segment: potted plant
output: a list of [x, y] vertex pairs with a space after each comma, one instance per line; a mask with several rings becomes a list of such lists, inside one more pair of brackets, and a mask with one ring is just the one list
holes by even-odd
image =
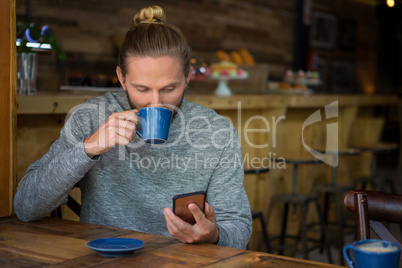
[[36, 78], [38, 66], [38, 57], [37, 53], [40, 51], [53, 50], [57, 55], [59, 59], [63, 61], [66, 59], [66, 55], [61, 49], [55, 38], [51, 29], [47, 26], [40, 28], [37, 25], [28, 23], [23, 25], [19, 23], [17, 33], [17, 43], [18, 47], [17, 52], [17, 81], [18, 95], [31, 95], [36, 94]]

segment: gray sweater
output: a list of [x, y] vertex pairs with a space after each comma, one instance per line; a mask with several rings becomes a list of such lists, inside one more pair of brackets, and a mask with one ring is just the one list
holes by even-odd
[[92, 159], [87, 156], [83, 148], [83, 140], [90, 135], [114, 112], [130, 110], [125, 92], [118, 92], [91, 99], [74, 110], [69, 116], [58, 140], [53, 143], [48, 153], [29, 167], [18, 187], [14, 202], [15, 213], [21, 221], [31, 221], [42, 218], [62, 204], [66, 204], [68, 193], [77, 182], [82, 192], [81, 221], [91, 223], [162, 235], [169, 236], [163, 213], [163, 207], [172, 207], [172, 199], [174, 195], [197, 191], [206, 191], [208, 203], [214, 208], [219, 229], [219, 245], [241, 248], [245, 248], [251, 235], [251, 216], [249, 202], [243, 184], [243, 172], [241, 151], [237, 133], [232, 124], [212, 110], [190, 102], [184, 99], [182, 105], [171, 126], [167, 143], [163, 145], [147, 145], [137, 135], [128, 146], [116, 146], [106, 153]]

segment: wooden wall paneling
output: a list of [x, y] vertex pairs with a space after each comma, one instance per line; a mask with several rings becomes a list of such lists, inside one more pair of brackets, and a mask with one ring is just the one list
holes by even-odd
[[[359, 107], [356, 116], [356, 118], [351, 127], [351, 133], [349, 139], [349, 145], [358, 144], [366, 144], [375, 143], [381, 141], [381, 136], [384, 129], [385, 121], [384, 117], [375, 116], [374, 111], [374, 107]], [[350, 162], [351, 168], [349, 171], [353, 179], [363, 176], [367, 176], [371, 175], [371, 164], [372, 154], [369, 152], [363, 152], [360, 157], [354, 158], [350, 158]]]
[[65, 115], [71, 111], [76, 106], [88, 100], [88, 99], [103, 95], [103, 93], [92, 93], [87, 95], [83, 94], [76, 95], [72, 94], [63, 95], [62, 97], [53, 95], [43, 96], [36, 95], [34, 96], [18, 96], [18, 115], [26, 114], [35, 115], [45, 114], [49, 115], [54, 114], [63, 114]]
[[[67, 205], [63, 205], [61, 208], [62, 216], [63, 214], [63, 219], [66, 219], [70, 220], [79, 221], [79, 217], [69, 208], [68, 209]], [[69, 195], [80, 204], [81, 204], [81, 192], [80, 188], [76, 187], [77, 188], [73, 188], [70, 192]]]
[[369, 143], [374, 143], [380, 140], [385, 122], [385, 118], [381, 117], [376, 117], [374, 114], [374, 107], [359, 107], [356, 117], [356, 119], [353, 124], [351, 129], [351, 133], [349, 141], [350, 144]]
[[17, 181], [18, 182], [22, 179], [28, 167], [34, 162], [38, 160], [47, 152], [48, 152], [51, 145], [60, 135], [60, 131], [64, 124], [65, 115], [18, 115], [18, 125], [16, 133], [18, 142], [17, 149], [18, 166]]
[[[350, 148], [350, 144], [349, 143], [352, 131], [352, 127], [356, 121], [356, 119], [358, 108], [357, 105], [341, 107], [339, 111], [339, 122], [338, 126], [339, 136], [339, 150]], [[350, 164], [351, 161], [361, 159], [361, 156], [339, 156], [338, 163], [337, 180], [339, 184], [351, 185], [356, 177], [353, 177], [356, 175], [351, 176], [352, 170], [357, 168], [355, 166]]]
[[[316, 103], [315, 108], [288, 108], [287, 116], [279, 130], [279, 139], [278, 143], [281, 147], [278, 148], [278, 157], [282, 155], [285, 156], [309, 156], [309, 153], [304, 146], [302, 140], [302, 132], [303, 124], [309, 116], [319, 109], [321, 110], [322, 121], [313, 124], [307, 127], [303, 131], [305, 144], [313, 148], [326, 148], [326, 143], [331, 141], [326, 141], [327, 129], [327, 124], [332, 123], [338, 123], [338, 140], [340, 148], [346, 148], [349, 141], [349, 137], [351, 133], [351, 128], [357, 113], [357, 106], [348, 106], [340, 105], [338, 109], [338, 117], [333, 119], [325, 120], [324, 105], [317, 105]], [[299, 192], [304, 193], [309, 193], [313, 185], [317, 183], [329, 183], [331, 178], [331, 166], [325, 163], [300, 165], [299, 170]], [[291, 192], [292, 188], [292, 175], [293, 165], [286, 165], [286, 169], [282, 170], [274, 170], [269, 173], [270, 188], [277, 193]], [[288, 229], [289, 232], [297, 235], [298, 226], [300, 218], [300, 214], [291, 214]], [[278, 234], [280, 226], [272, 222], [268, 224], [270, 234]], [[281, 217], [281, 211], [274, 211], [274, 218], [277, 219]], [[316, 220], [313, 211], [309, 211], [309, 219]], [[340, 175], [346, 176], [348, 172], [344, 170]], [[347, 181], [346, 184], [352, 184], [352, 181]], [[346, 161], [342, 161], [342, 169], [345, 162]], [[309, 104], [314, 106], [314, 103]], [[331, 101], [326, 103], [328, 105]]]
[[[258, 62], [270, 64], [270, 77], [277, 80], [282, 78], [285, 71], [290, 67], [293, 60], [294, 13], [295, 1], [247, 1], [247, 3], [239, 1], [178, 1], [168, 0], [154, 3], [160, 5], [166, 10], [168, 22], [176, 25], [181, 28], [191, 47], [193, 55], [208, 62], [217, 61], [215, 50], [222, 49], [229, 52], [244, 47], [248, 48]], [[31, 14], [32, 20], [40, 25], [47, 24], [52, 27], [59, 42], [68, 55], [64, 68], [45, 68], [40, 65], [38, 77], [39, 82], [38, 87], [39, 91], [57, 91], [59, 85], [66, 83], [67, 79], [61, 79], [75, 70], [93, 73], [105, 73], [98, 63], [102, 61], [110, 64], [108, 75], [113, 75], [116, 55], [116, 47], [131, 24], [133, 15], [141, 8], [149, 4], [145, 1], [119, 1], [112, 4], [106, 1], [98, 1], [96, 6], [86, 2], [74, 1], [52, 3], [44, 1], [31, 1]], [[357, 87], [374, 91], [376, 52], [376, 22], [375, 7], [347, 0], [332, 1], [318, 0], [314, 2], [313, 10], [319, 10], [333, 13], [340, 19], [351, 19], [357, 21], [356, 49], [353, 53], [340, 50], [337, 46], [331, 50], [317, 50], [317, 54], [326, 58], [330, 67], [333, 60], [346, 58], [356, 62]], [[20, 21], [25, 19], [25, 2], [17, 2], [17, 15]], [[41, 61], [43, 65], [55, 66], [57, 57], [46, 55], [53, 60]], [[87, 68], [75, 69], [85, 64]], [[328, 76], [332, 76], [329, 68]]]
[[[229, 118], [237, 130], [241, 144], [242, 150], [243, 165], [245, 169], [251, 169], [261, 167], [269, 167], [275, 170], [274, 164], [268, 161], [268, 156], [273, 155], [276, 149], [273, 142], [276, 135], [274, 125], [276, 120], [281, 116], [286, 115], [286, 108], [254, 109], [247, 108], [245, 109], [240, 107], [240, 109], [232, 110], [219, 111], [220, 114]], [[265, 215], [271, 197], [275, 188], [271, 185], [271, 170], [268, 174], [252, 175], [245, 176], [244, 183], [249, 200], [252, 209], [263, 211]], [[253, 233], [249, 243], [250, 249], [258, 249], [258, 245], [261, 232], [261, 228], [259, 222], [253, 222]]]
[[[256, 190], [253, 202], [251, 205], [252, 209], [261, 210], [266, 217], [272, 196], [276, 194], [283, 189], [287, 187], [287, 181], [283, 179], [283, 172], [287, 171], [282, 169], [280, 165], [279, 166], [267, 157], [276, 158], [276, 153], [278, 145], [277, 136], [280, 135], [282, 120], [280, 119], [285, 117], [287, 113], [287, 107], [283, 107], [281, 108], [273, 108], [260, 111], [261, 116], [265, 117], [269, 123], [270, 131], [264, 138], [260, 133], [255, 133], [255, 135], [260, 135], [260, 139], [263, 138], [260, 142], [260, 144], [267, 144], [269, 148], [263, 148], [258, 151], [258, 157], [263, 160], [263, 164], [264, 166], [268, 165], [271, 169], [267, 174], [263, 174], [256, 176], [255, 181]], [[261, 228], [259, 222], [255, 222], [253, 226], [253, 234], [250, 242], [250, 246], [256, 246], [255, 249], [259, 249], [257, 242], [261, 242]], [[258, 129], [265, 127], [260, 120]], [[273, 214], [275, 219], [277, 214]]]
[[339, 110], [339, 117], [338, 115], [339, 121], [338, 127], [339, 135], [339, 148], [342, 149], [346, 149], [350, 147], [349, 143], [351, 135], [352, 127], [354, 125], [358, 109], [358, 106], [344, 106], [346, 107], [341, 107]]
[[[51, 144], [59, 138], [61, 130], [64, 124], [66, 115], [62, 114], [51, 115], [47, 114], [40, 114], [32, 115], [20, 114], [18, 117], [18, 127], [16, 133], [18, 141], [17, 152], [18, 161], [17, 184], [22, 179], [28, 167], [34, 162], [40, 159], [43, 155], [49, 151]], [[68, 207], [64, 205], [61, 207], [63, 218], [71, 220], [79, 220], [79, 217], [72, 212]], [[81, 194], [79, 188], [76, 188], [71, 191], [70, 195], [77, 201], [81, 202]]]
[[[191, 47], [194, 56], [200, 55], [209, 62], [216, 61], [215, 52], [218, 48], [229, 51], [245, 47], [255, 56], [256, 61], [262, 63], [272, 63], [278, 67], [272, 68], [271, 75], [281, 76], [292, 59], [293, 1], [286, 4], [268, 3], [253, 3], [249, 5], [236, 1], [197, 2], [181, 1], [163, 1], [160, 5], [166, 10], [168, 22], [176, 25], [181, 28]], [[98, 1], [96, 7], [85, 2], [74, 1], [53, 3], [40, 1], [31, 1], [31, 13], [32, 21], [40, 25], [46, 24], [53, 28], [56, 37], [68, 57], [64, 68], [54, 68], [49, 71], [42, 66], [38, 75], [39, 81], [54, 79], [55, 83], [41, 83], [38, 87], [39, 91], [58, 91], [56, 84], [61, 84], [67, 82], [59, 79], [61, 72], [65, 72], [64, 77], [75, 70], [69, 68], [73, 61], [80, 61], [86, 64], [90, 61], [95, 62], [102, 60], [108, 61], [112, 66], [110, 72], [113, 73], [116, 55], [114, 47], [116, 40], [120, 40], [131, 25], [134, 14], [141, 8], [150, 4], [145, 1], [121, 1], [111, 4], [106, 1]], [[17, 16], [19, 21], [25, 21], [25, 2], [17, 2]], [[57, 63], [56, 56], [45, 56], [53, 60], [40, 61], [46, 65], [53, 65]], [[98, 65], [95, 64], [83, 71], [100, 72]]]
[[16, 140], [14, 136], [15, 130], [16, 108], [16, 45], [15, 4], [15, 0], [5, 0], [0, 2], [0, 40], [3, 40], [0, 43], [0, 90], [0, 137], [1, 142], [0, 149], [0, 217], [10, 215], [12, 211], [13, 188], [15, 177], [16, 162], [15, 153]]

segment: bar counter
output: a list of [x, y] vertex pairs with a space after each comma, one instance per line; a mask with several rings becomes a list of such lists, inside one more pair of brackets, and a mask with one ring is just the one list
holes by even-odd
[[[193, 102], [215, 110], [238, 109], [238, 102], [241, 102], [241, 107], [245, 109], [254, 109], [277, 108], [289, 107], [294, 108], [320, 107], [335, 101], [339, 101], [339, 106], [367, 106], [396, 104], [398, 100], [397, 96], [393, 95], [372, 96], [366, 95], [292, 95], [269, 94], [265, 95], [236, 95], [223, 97], [210, 95], [186, 95], [186, 99]], [[86, 93], [76, 94], [64, 92], [58, 93], [41, 93], [31, 96], [19, 96], [17, 102], [18, 109], [17, 114], [66, 114], [75, 106], [82, 103], [91, 98], [105, 94], [103, 93]]]
[[[394, 95], [375, 96], [357, 95], [265, 95], [236, 95], [225, 97], [206, 95], [186, 95], [188, 100], [212, 109], [231, 120], [238, 132], [242, 148], [243, 164], [245, 169], [267, 167], [271, 169], [268, 174], [246, 175], [244, 183], [252, 208], [266, 213], [270, 198], [274, 194], [292, 191], [292, 166], [277, 166], [272, 159], [284, 156], [311, 156], [307, 148], [332, 148], [347, 149], [354, 143], [377, 143], [380, 139], [384, 128], [385, 118], [375, 112], [377, 107], [385, 107], [398, 104], [398, 98]], [[89, 99], [104, 93], [71, 94], [63, 92], [18, 97], [18, 118], [17, 125], [18, 167], [17, 180], [21, 179], [28, 166], [47, 152], [50, 146], [58, 137], [67, 113], [76, 106]], [[338, 182], [344, 184], [352, 184], [357, 177], [370, 174], [371, 170], [370, 161], [372, 156], [368, 151], [356, 156], [340, 156], [338, 167]], [[302, 165], [299, 169], [299, 192], [308, 193], [314, 183], [329, 183], [331, 179], [331, 166], [324, 163], [312, 165]], [[256, 238], [260, 230], [258, 223], [254, 223], [250, 249], [256, 249], [258, 242]], [[278, 221], [267, 222], [269, 233], [277, 234], [279, 230]], [[287, 225], [297, 234], [297, 219]], [[327, 140], [329, 132], [336, 132], [337, 139]], [[278, 213], [274, 218], [281, 217]]]

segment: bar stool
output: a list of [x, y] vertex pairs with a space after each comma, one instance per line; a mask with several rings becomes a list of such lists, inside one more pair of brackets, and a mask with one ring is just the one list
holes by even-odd
[[[251, 210], [252, 218], [252, 220], [259, 220], [260, 222], [262, 234], [263, 239], [266, 247], [266, 251], [269, 253], [271, 252], [270, 241], [269, 243], [268, 235], [266, 229], [266, 225], [262, 211], [255, 210]], [[259, 169], [250, 169], [244, 170], [244, 175], [257, 174], [261, 174], [268, 173], [270, 169], [268, 168], [261, 168]]]
[[324, 193], [323, 218], [327, 227], [329, 225], [328, 220], [328, 213], [331, 202], [335, 204], [336, 214], [337, 238], [337, 244], [339, 251], [339, 263], [343, 265], [344, 263], [343, 251], [345, 230], [344, 231], [344, 227], [347, 227], [345, 222], [343, 201], [344, 195], [355, 188], [351, 185], [342, 185], [337, 183], [337, 172], [338, 156], [353, 156], [360, 155], [362, 151], [355, 149], [346, 149], [344, 150], [326, 151], [325, 153], [331, 156], [333, 160], [332, 168], [331, 183], [327, 184], [319, 184], [313, 185], [311, 193], [319, 196]]
[[392, 193], [396, 193], [395, 190], [395, 186], [393, 180], [388, 178], [381, 178], [377, 176], [377, 153], [384, 153], [389, 152], [395, 150], [399, 147], [397, 143], [384, 143], [380, 143], [372, 144], [355, 144], [351, 146], [359, 149], [363, 151], [367, 151], [372, 153], [371, 170], [371, 175], [369, 176], [361, 177], [355, 180], [355, 189], [367, 190], [367, 186], [370, 185], [374, 190], [385, 191], [386, 186], [389, 185], [390, 189]]
[[[270, 238], [270, 241], [279, 239], [279, 245], [274, 246], [279, 249], [279, 254], [283, 255], [283, 250], [290, 248], [283, 244], [286, 238], [296, 239], [297, 240], [302, 241], [303, 258], [308, 259], [308, 252], [317, 248], [325, 248], [326, 249], [329, 262], [332, 263], [332, 259], [329, 247], [327, 236], [326, 229], [320, 207], [319, 198], [316, 196], [309, 194], [302, 194], [298, 193], [298, 166], [301, 164], [314, 164], [321, 163], [321, 160], [313, 158], [299, 158], [285, 158], [284, 163], [293, 165], [293, 191], [290, 193], [286, 193], [273, 196], [271, 200], [267, 215], [267, 222], [269, 222], [273, 208], [277, 205], [282, 204], [284, 205], [281, 232], [279, 236]], [[308, 239], [308, 227], [312, 227], [318, 224], [307, 225], [307, 219], [308, 207], [311, 202], [315, 205], [321, 231], [321, 240]], [[293, 205], [294, 210], [294, 214], [299, 206], [301, 213], [299, 236], [286, 235], [287, 220], [289, 208], [289, 205]], [[308, 241], [319, 242], [320, 247], [315, 246], [308, 249]], [[291, 249], [296, 253], [297, 249], [298, 243]], [[273, 159], [276, 161], [281, 161], [278, 159]], [[270, 248], [275, 248], [272, 244]]]

